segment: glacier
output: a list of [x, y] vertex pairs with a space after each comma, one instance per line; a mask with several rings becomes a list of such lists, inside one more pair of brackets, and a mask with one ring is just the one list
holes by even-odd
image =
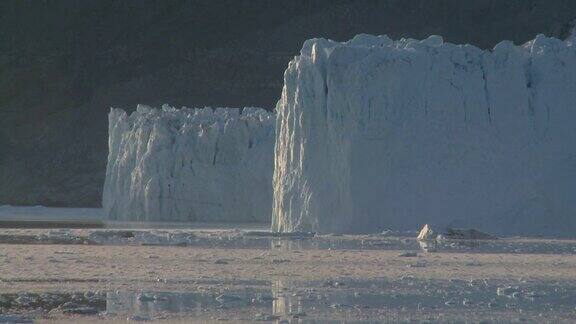
[[260, 108], [226, 108], [176, 109], [165, 104], [161, 110], [138, 104], [137, 110], [129, 115], [123, 110], [112, 108], [109, 114], [109, 151], [103, 195], [103, 209], [108, 219], [127, 221], [186, 221], [209, 222], [270, 222], [272, 206], [272, 185], [275, 114]]
[[436, 228], [457, 227], [473, 228], [499, 235], [573, 235], [576, 230], [576, 55], [573, 36], [564, 41], [539, 35], [533, 40], [519, 46], [505, 40], [488, 51], [472, 46], [447, 43], [437, 35], [423, 40], [403, 39], [395, 41], [386, 36], [359, 35], [346, 43], [314, 38], [306, 41], [299, 55], [290, 62], [284, 76], [284, 87], [276, 108], [277, 112], [272, 229], [279, 232], [302, 231], [354, 233], [374, 233], [385, 229], [414, 230], [427, 223]]

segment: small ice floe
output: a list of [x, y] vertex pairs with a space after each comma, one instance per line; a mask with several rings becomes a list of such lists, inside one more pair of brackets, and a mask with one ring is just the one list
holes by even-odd
[[388, 237], [393, 235], [393, 232], [390, 230], [383, 230], [379, 235], [381, 236]]
[[161, 277], [157, 275], [156, 278], [155, 278], [158, 283], [167, 283], [168, 281], [169, 280], [165, 278], [161, 278]]
[[454, 306], [458, 304], [458, 302], [455, 298], [451, 298], [447, 300], [444, 304], [447, 306]]
[[349, 305], [337, 303], [333, 303], [335, 304], [332, 304], [328, 307], [335, 309], [341, 309], [345, 308], [350, 307]]
[[20, 293], [17, 298], [14, 300], [16, 304], [17, 305], [22, 308], [27, 308], [31, 306], [31, 304], [36, 303], [38, 298], [34, 295], [27, 293]]
[[473, 303], [470, 299], [464, 298], [464, 301], [463, 299], [462, 303], [464, 306], [469, 306], [473, 305]]
[[421, 230], [417, 238], [418, 241], [429, 241], [447, 239], [453, 239], [476, 240], [490, 240], [497, 239], [496, 237], [486, 233], [473, 229], [462, 229], [448, 228], [442, 233], [435, 232], [427, 223]]
[[469, 282], [469, 286], [474, 287], [487, 287], [488, 285], [488, 283], [486, 279], [470, 279]]
[[322, 285], [323, 287], [338, 288], [344, 286], [344, 283], [338, 281], [332, 280], [326, 280]]
[[505, 287], [498, 287], [496, 293], [500, 296], [506, 296], [511, 297], [515, 294], [513, 293], [519, 293], [519, 287], [511, 286], [507, 286]]
[[78, 236], [68, 229], [60, 229], [56, 230], [53, 230], [43, 233], [36, 235], [35, 240], [36, 242], [52, 244], [82, 244], [86, 243], [84, 238]]

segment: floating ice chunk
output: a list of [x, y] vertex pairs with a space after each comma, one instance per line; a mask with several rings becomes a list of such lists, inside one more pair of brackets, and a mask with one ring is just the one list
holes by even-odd
[[418, 237], [416, 238], [420, 241], [427, 241], [431, 240], [436, 239], [435, 233], [432, 230], [428, 224], [425, 224], [424, 226], [419, 233]]
[[507, 296], [512, 297], [514, 293], [518, 293], [519, 291], [519, 287], [513, 286], [508, 286], [504, 287], [498, 287], [497, 290], [497, 295], [502, 296]]

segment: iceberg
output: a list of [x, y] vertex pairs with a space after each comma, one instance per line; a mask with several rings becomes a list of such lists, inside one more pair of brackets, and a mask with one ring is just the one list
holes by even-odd
[[446, 43], [437, 35], [423, 40], [403, 39], [395, 41], [385, 36], [359, 35], [350, 41], [341, 43], [324, 39], [312, 39], [305, 42], [299, 55], [290, 62], [284, 76], [284, 87], [276, 109], [277, 113], [272, 230], [280, 232], [313, 232], [376, 233], [384, 229], [403, 230], [416, 229], [425, 224], [438, 228], [473, 228], [498, 235], [575, 235], [576, 227], [576, 50], [571, 38], [565, 41], [538, 35], [535, 39], [519, 46], [505, 40], [488, 51], [472, 46]]
[[109, 114], [109, 153], [103, 195], [103, 210], [110, 220], [134, 221], [266, 222], [270, 222], [272, 203], [272, 184], [275, 114], [260, 108], [235, 109], [231, 108], [175, 109], [165, 104], [160, 110], [139, 104], [137, 110], [129, 115], [124, 110], [112, 108]]

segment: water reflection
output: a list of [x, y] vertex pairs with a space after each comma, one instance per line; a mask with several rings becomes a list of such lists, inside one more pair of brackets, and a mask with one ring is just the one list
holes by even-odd
[[292, 292], [292, 284], [283, 280], [277, 280], [272, 283], [272, 292], [274, 299], [272, 303], [272, 314], [281, 317], [301, 317], [305, 315], [305, 304], [300, 295]]
[[[407, 277], [400, 280], [365, 280], [298, 282], [281, 279], [272, 282], [269, 287], [229, 287], [224, 289], [185, 291], [125, 291], [61, 293], [41, 293], [0, 294], [0, 314], [20, 313], [41, 310], [46, 314], [60, 314], [78, 316], [119, 316], [134, 315], [143, 318], [190, 317], [198, 318], [208, 316], [233, 319], [243, 314], [250, 319], [285, 319], [291, 322], [303, 318], [360, 320], [364, 319], [381, 320], [392, 314], [407, 313], [424, 318], [433, 314], [452, 314], [450, 318], [458, 320], [474, 320], [489, 319], [492, 313], [505, 313], [511, 316], [533, 317], [546, 316], [547, 320], [561, 319], [573, 316], [576, 303], [576, 287], [569, 283], [547, 282], [529, 282], [498, 280], [419, 280]], [[433, 318], [438, 321], [448, 318]]]
[[319, 288], [299, 288], [282, 281], [275, 282], [273, 286], [277, 298], [273, 305], [273, 313], [284, 317], [299, 314], [305, 314], [323, 317], [336, 313], [345, 318], [360, 319], [366, 318], [381, 319], [382, 314], [394, 314], [404, 312], [418, 316], [424, 316], [431, 313], [451, 313], [459, 320], [478, 320], [487, 319], [493, 313], [505, 313], [511, 316], [549, 316], [549, 319], [573, 316], [576, 303], [576, 289], [557, 283], [526, 283], [499, 281], [472, 280], [429, 281], [406, 279], [401, 282], [379, 281], [362, 281], [345, 283], [342, 288]]

